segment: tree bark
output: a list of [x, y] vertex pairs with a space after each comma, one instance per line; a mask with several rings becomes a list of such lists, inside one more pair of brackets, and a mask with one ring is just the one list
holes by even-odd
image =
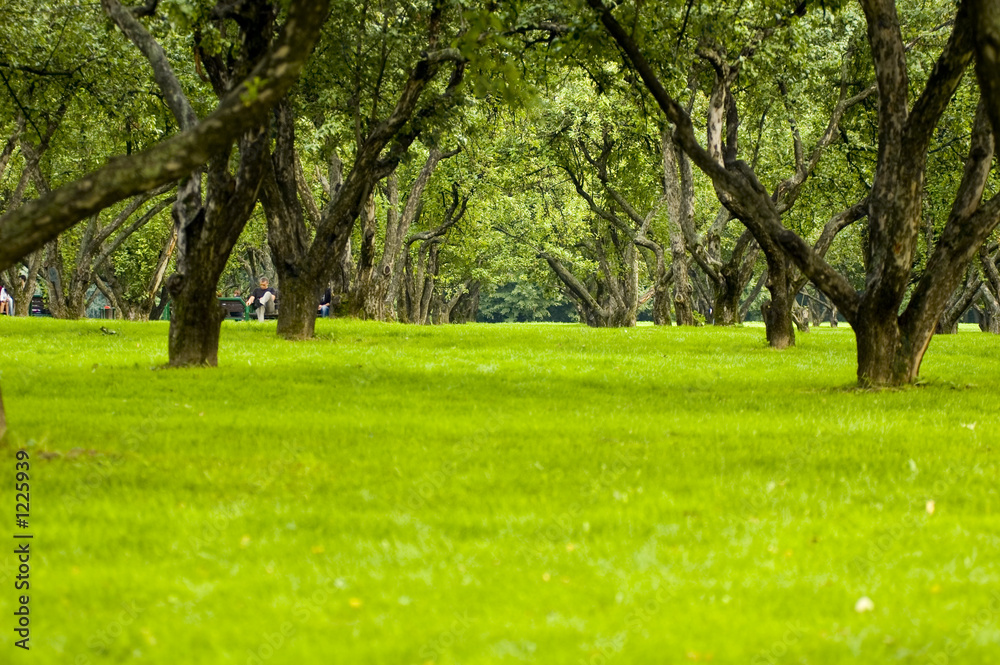
[[771, 347], [779, 350], [794, 346], [795, 342], [794, 326], [792, 316], [793, 296], [789, 291], [788, 266], [783, 255], [779, 255], [776, 260], [771, 260], [765, 251], [768, 262], [768, 271], [767, 288], [771, 297], [769, 301], [761, 308], [766, 332], [766, 339]]
[[299, 279], [295, 277], [287, 276], [281, 282], [280, 300], [281, 304], [278, 322], [278, 334], [287, 339], [308, 339], [313, 336], [318, 312], [317, 308], [321, 294], [314, 281]]
[[218, 366], [218, 347], [223, 317], [223, 312], [218, 302], [215, 282], [207, 283], [186, 280], [176, 273], [168, 279], [167, 287], [172, 297], [171, 316], [168, 346], [170, 365], [174, 367], [195, 366]]
[[682, 227], [692, 224], [694, 209], [694, 193], [690, 162], [672, 139], [668, 127], [661, 131], [661, 149], [667, 210], [667, 224], [673, 274], [673, 304], [678, 326], [694, 326], [698, 323], [694, 316], [693, 291], [689, 274], [688, 259]]
[[671, 312], [672, 293], [670, 287], [673, 280], [673, 271], [666, 268], [662, 250], [656, 254], [656, 264], [654, 276], [652, 316], [654, 325], [667, 326], [672, 325]]
[[984, 306], [982, 310], [977, 310], [980, 315], [980, 327], [983, 332], [988, 332], [994, 334], [1000, 334], [1000, 302], [984, 284], [980, 290], [982, 301]]
[[738, 325], [742, 322], [741, 311], [741, 298], [744, 287], [739, 272], [739, 265], [734, 266], [728, 262], [719, 272], [722, 282], [715, 287], [715, 300], [713, 308], [714, 326], [733, 326]]

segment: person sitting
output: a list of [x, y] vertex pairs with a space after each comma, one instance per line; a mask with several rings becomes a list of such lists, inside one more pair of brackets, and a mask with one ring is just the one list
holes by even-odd
[[259, 322], [263, 322], [266, 315], [275, 315], [275, 301], [278, 293], [273, 289], [269, 288], [269, 281], [266, 277], [262, 277], [259, 282], [260, 286], [254, 289], [246, 304], [255, 308]]
[[[0, 313], [15, 316], [15, 301], [9, 292], [4, 287], [4, 285], [0, 284]], [[22, 290], [24, 285], [22, 280]]]
[[319, 316], [322, 318], [328, 318], [330, 313], [331, 293], [331, 289], [327, 288], [321, 298], [318, 308]]

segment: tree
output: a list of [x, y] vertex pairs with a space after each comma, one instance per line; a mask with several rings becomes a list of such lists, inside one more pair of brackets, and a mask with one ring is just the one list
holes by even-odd
[[266, 54], [238, 85], [233, 85], [214, 113], [191, 127], [145, 151], [118, 158], [84, 177], [64, 185], [0, 217], [0, 270], [6, 269], [80, 221], [117, 202], [151, 189], [188, 177], [190, 173], [227, 148], [236, 137], [259, 123], [259, 119], [280, 99], [296, 79], [319, 34], [328, 4], [327, 0], [293, 0], [289, 7], [288, 18], [280, 34]]
[[403, 245], [405, 239], [407, 251], [414, 240], [407, 237], [413, 224], [419, 216], [422, 204], [421, 199], [433, 172], [441, 161], [459, 154], [459, 149], [445, 153], [436, 147], [432, 147], [423, 166], [410, 186], [405, 202], [401, 203], [399, 193], [399, 175], [396, 171], [386, 179], [385, 195], [386, 201], [384, 233], [380, 258], [376, 258], [375, 237], [377, 223], [373, 204], [367, 206], [363, 215], [362, 240], [356, 287], [352, 305], [355, 315], [364, 318], [379, 320], [396, 320], [395, 307], [399, 295], [403, 269]]
[[[440, 270], [440, 252], [449, 230], [463, 219], [470, 196], [460, 197], [459, 186], [453, 182], [450, 205], [445, 208], [443, 221], [437, 227], [414, 233], [407, 238], [402, 253], [404, 260], [402, 275], [402, 283], [399, 294], [400, 308], [400, 319], [408, 323], [425, 324], [433, 322], [450, 323], [452, 313], [461, 301], [471, 284], [459, 288], [447, 302], [442, 302], [439, 293], [435, 294]], [[437, 294], [439, 307], [438, 320], [434, 321], [433, 303]], [[419, 243], [414, 255], [412, 248], [415, 243]]]
[[[942, 113], [957, 88], [974, 52], [977, 3], [963, 2], [956, 13], [952, 33], [920, 95], [911, 108], [905, 49], [893, 0], [862, 0], [879, 92], [878, 160], [874, 184], [867, 202], [868, 238], [866, 253], [866, 287], [860, 294], [797, 234], [781, 225], [779, 209], [751, 170], [742, 160], [719, 161], [696, 141], [689, 115], [669, 94], [635, 42], [601, 0], [588, 0], [606, 29], [638, 73], [668, 119], [676, 124], [678, 141], [697, 166], [710, 176], [728, 208], [760, 237], [784, 249], [792, 260], [835, 304], [853, 326], [858, 342], [858, 376], [861, 386], [892, 386], [915, 381], [920, 363], [945, 304], [965, 272], [966, 266], [1000, 219], [1000, 198], [979, 205], [994, 153], [988, 118], [992, 104], [981, 104], [974, 127], [964, 175], [947, 224], [902, 313], [919, 232], [928, 147]], [[994, 74], [997, 56], [980, 58], [983, 70]], [[978, 24], [996, 25], [982, 16]], [[985, 100], [992, 101], [987, 87], [983, 86]]]
[[[202, 202], [202, 178], [199, 172], [192, 173], [180, 189], [173, 211], [178, 242], [177, 271], [167, 280], [167, 288], [173, 302], [169, 339], [170, 365], [175, 366], [198, 365], [216, 365], [222, 316], [216, 300], [216, 288], [230, 254], [253, 211], [263, 176], [269, 136], [266, 117], [258, 116], [256, 124], [246, 124], [238, 140], [239, 156], [234, 175], [231, 171], [231, 145], [227, 144], [209, 158], [206, 197]], [[287, 43], [276, 50], [271, 45], [277, 11], [270, 3], [238, 6], [221, 3], [214, 8], [211, 17], [222, 35], [229, 20], [238, 26], [238, 39], [234, 39], [227, 54], [223, 55], [207, 32], [199, 32], [196, 53], [216, 94], [224, 106], [234, 82], [242, 80], [280, 49], [291, 48]], [[163, 49], [135, 17], [115, 0], [102, 0], [102, 5], [123, 32], [149, 60], [155, 79], [179, 125], [190, 132], [197, 126], [197, 118]], [[278, 44], [296, 29], [300, 20], [320, 21], [325, 13], [296, 13], [293, 5]], [[252, 79], [253, 89], [246, 90], [244, 103], [251, 104], [252, 98], [268, 92], [255, 90], [263, 81]], [[312, 26], [304, 38], [315, 40], [318, 35], [318, 26]], [[296, 65], [300, 68], [312, 48], [302, 53]]]
[[[125, 205], [108, 221], [102, 223], [100, 212], [90, 218], [79, 237], [70, 244], [64, 234], [49, 244], [44, 276], [48, 285], [49, 307], [53, 315], [58, 318], [80, 319], [84, 317], [89, 303], [88, 290], [96, 282], [101, 290], [111, 291], [107, 285], [108, 268], [113, 255], [130, 237], [173, 203], [175, 195], [164, 196], [173, 188], [169, 185], [164, 185], [158, 189], [136, 196]], [[152, 206], [144, 207], [148, 202], [160, 197]]]
[[[364, 72], [361, 63], [368, 21], [378, 16], [368, 14], [368, 2], [339, 18], [356, 22], [355, 81], [350, 106], [354, 114], [355, 156], [346, 176], [341, 177], [342, 161], [334, 149], [331, 158], [330, 200], [321, 211], [308, 200], [303, 194], [296, 166], [295, 115], [289, 105], [279, 107], [275, 115], [276, 137], [261, 195], [268, 221], [268, 239], [281, 285], [281, 303], [277, 333], [287, 338], [299, 339], [312, 337], [320, 293], [341, 267], [353, 227], [379, 181], [391, 175], [430, 120], [456, 102], [464, 76], [467, 58], [460, 48], [445, 46], [445, 31], [452, 26], [445, 1], [435, 0], [430, 8], [415, 19], [425, 32], [419, 36], [415, 25], [410, 25], [408, 35], [423, 40], [423, 48], [397, 51], [386, 45], [379, 50], [370, 112], [360, 115], [360, 85]], [[409, 72], [400, 83], [391, 111], [383, 117], [379, 110], [388, 104], [383, 88], [383, 75], [398, 69]], [[451, 65], [451, 76], [443, 89], [421, 105], [421, 100], [445, 63]], [[393, 5], [386, 8], [382, 30], [384, 34], [389, 15], [395, 13]], [[396, 60], [390, 70], [387, 65], [390, 55]], [[333, 37], [343, 45], [343, 33]]]

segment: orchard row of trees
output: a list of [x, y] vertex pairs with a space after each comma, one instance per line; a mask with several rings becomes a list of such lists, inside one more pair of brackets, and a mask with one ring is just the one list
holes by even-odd
[[752, 2], [561, 0], [284, 0], [149, 0], [141, 4], [104, 0], [98, 5], [36, 0], [0, 8], [7, 30], [0, 38], [0, 197], [0, 270], [20, 314], [41, 287], [55, 316], [78, 318], [99, 291], [128, 319], [156, 318], [170, 301], [170, 365], [216, 365], [221, 317], [216, 297], [269, 275], [281, 291], [277, 334], [293, 340], [312, 337], [319, 296], [330, 287], [338, 314], [421, 324], [474, 320], [483, 296], [540, 317], [562, 298], [591, 326], [631, 326], [644, 306], [659, 325], [735, 325], [759, 309], [771, 347], [783, 349], [820, 317], [850, 321], [858, 342], [858, 375], [861, 385], [898, 385], [914, 381], [932, 334], [952, 332], [963, 314], [975, 308], [985, 330], [1000, 332], [1000, 260], [995, 231], [1000, 215], [993, 141], [1000, 128], [1000, 10], [989, 0], [896, 5], [893, 0], [756, 0]]

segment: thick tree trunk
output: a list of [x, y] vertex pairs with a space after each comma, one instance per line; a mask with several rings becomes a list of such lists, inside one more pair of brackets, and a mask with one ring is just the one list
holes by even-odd
[[375, 273], [367, 273], [359, 278], [357, 288], [352, 303], [353, 315], [359, 318], [369, 320], [387, 321], [392, 319], [388, 298], [391, 274], [387, 275]]
[[450, 323], [460, 323], [475, 322], [479, 306], [480, 286], [478, 281], [469, 281], [448, 312], [448, 318]]
[[286, 274], [281, 281], [282, 287], [280, 293], [280, 312], [277, 334], [287, 339], [307, 339], [313, 336], [318, 311], [317, 307], [321, 295], [316, 289], [317, 279], [294, 277]]
[[86, 317], [87, 300], [86, 295], [86, 285], [74, 280], [70, 283], [69, 291], [66, 295], [66, 299], [62, 307], [57, 310], [61, 315], [61, 317], [69, 320], [78, 320]]
[[682, 286], [678, 286], [678, 280], [674, 279], [674, 283], [675, 287], [674, 291], [674, 309], [678, 326], [686, 325], [691, 327], [697, 325], [697, 321], [694, 315], [694, 309], [692, 305], [692, 295], [690, 289], [685, 290]]
[[171, 317], [169, 333], [169, 365], [173, 367], [196, 366], [218, 366], [218, 349], [223, 313], [216, 296], [216, 281], [207, 282], [185, 278], [175, 274], [168, 280], [167, 287], [171, 294]]
[[382, 301], [386, 293], [380, 287], [382, 281], [377, 273], [375, 241], [379, 226], [375, 208], [375, 195], [373, 191], [365, 203], [361, 216], [362, 228], [359, 262], [357, 268], [356, 290], [351, 302], [352, 315], [362, 319], [385, 320], [385, 308]]
[[720, 274], [723, 279], [721, 285], [717, 285], [713, 310], [714, 326], [733, 326], [741, 324], [740, 309], [740, 300], [742, 289], [738, 276], [729, 266], [725, 266]]
[[896, 317], [885, 317], [877, 314], [860, 317], [855, 329], [858, 359], [858, 382], [863, 387], [889, 387], [906, 385], [915, 381], [919, 372], [920, 364], [931, 335], [905, 335], [900, 328]]
[[784, 256], [776, 256], [774, 260], [768, 259], [768, 278], [767, 287], [772, 299], [761, 307], [764, 320], [767, 340], [771, 348], [782, 349], [795, 345], [795, 339], [792, 314], [793, 298], [789, 288], [788, 271]]

